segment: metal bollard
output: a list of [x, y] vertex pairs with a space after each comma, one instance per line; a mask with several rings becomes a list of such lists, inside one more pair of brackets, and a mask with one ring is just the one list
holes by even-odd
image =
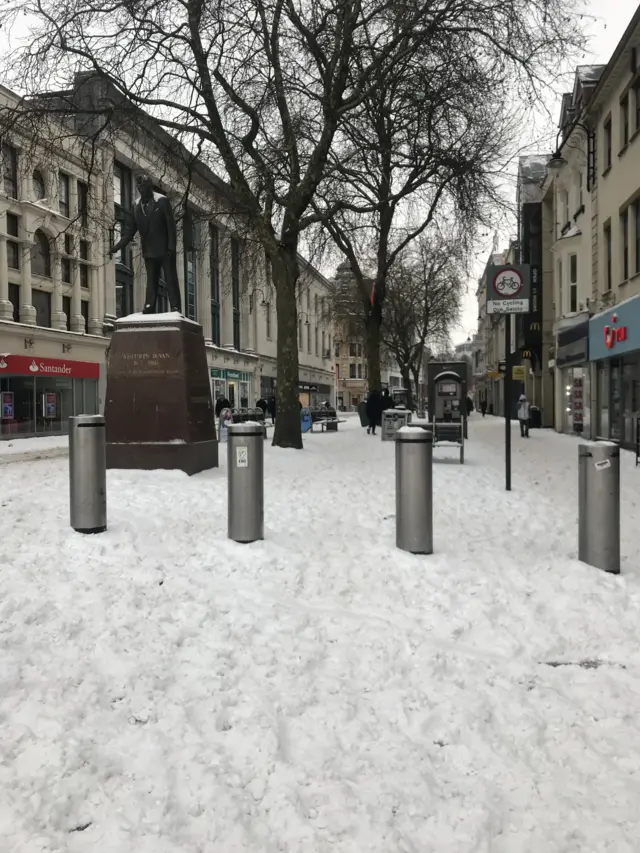
[[620, 574], [620, 450], [618, 446], [607, 442], [579, 444], [579, 560], [610, 573]]
[[80, 415], [69, 418], [69, 465], [70, 487], [70, 526], [79, 533], [99, 533], [105, 531], [107, 526], [106, 473], [106, 441], [105, 418], [100, 415]]
[[432, 491], [432, 476], [433, 438], [431, 431], [420, 428], [405, 426], [398, 430], [395, 436], [396, 446], [396, 544], [398, 548], [416, 554], [433, 554]]
[[256, 421], [237, 424], [229, 424], [228, 429], [228, 538], [240, 543], [247, 543], [264, 539], [264, 427]]

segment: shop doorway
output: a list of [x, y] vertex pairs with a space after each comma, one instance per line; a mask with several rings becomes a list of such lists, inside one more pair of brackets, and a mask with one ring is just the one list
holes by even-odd
[[228, 394], [228, 399], [231, 405], [231, 408], [237, 408], [236, 398], [237, 400], [236, 393], [236, 382], [229, 381], [227, 386]]

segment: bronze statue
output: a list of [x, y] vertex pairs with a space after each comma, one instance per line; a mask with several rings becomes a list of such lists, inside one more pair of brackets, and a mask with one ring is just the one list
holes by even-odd
[[164, 273], [164, 280], [168, 293], [171, 310], [181, 313], [181, 298], [178, 280], [176, 261], [176, 226], [170, 201], [166, 196], [154, 192], [151, 179], [148, 175], [142, 174], [137, 177], [136, 183], [140, 196], [134, 207], [133, 217], [125, 223], [121, 239], [111, 249], [112, 256], [130, 243], [137, 233], [141, 235], [142, 251], [145, 260], [147, 281], [144, 310], [144, 314], [156, 313], [156, 309], [161, 273]]

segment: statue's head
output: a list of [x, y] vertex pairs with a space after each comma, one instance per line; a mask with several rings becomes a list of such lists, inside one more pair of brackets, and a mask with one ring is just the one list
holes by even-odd
[[136, 179], [136, 185], [141, 198], [144, 199], [150, 199], [153, 194], [153, 185], [151, 177], [146, 173], [140, 173]]

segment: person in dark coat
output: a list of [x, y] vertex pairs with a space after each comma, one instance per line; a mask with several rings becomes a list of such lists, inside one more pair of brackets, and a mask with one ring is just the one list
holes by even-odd
[[369, 393], [366, 403], [366, 412], [369, 425], [366, 432], [375, 435], [376, 427], [381, 426], [382, 414], [382, 397], [377, 389], [369, 392]]
[[256, 407], [259, 408], [266, 414], [267, 410], [267, 403], [265, 399], [264, 398], [260, 398], [256, 403]]
[[267, 408], [270, 415], [272, 419], [272, 424], [275, 424], [277, 406], [276, 401], [276, 397], [272, 396], [269, 401]]
[[215, 410], [216, 417], [219, 418], [222, 410], [226, 408], [231, 409], [231, 404], [229, 400], [223, 397], [219, 397], [216, 403]]
[[474, 405], [472, 400], [471, 397], [467, 396], [466, 402], [466, 406], [467, 416], [468, 418], [470, 416], [474, 408]]
[[381, 398], [381, 411], [386, 411], [386, 410], [394, 408], [394, 403], [388, 389], [384, 389]]
[[487, 409], [487, 402], [485, 398], [481, 399], [480, 407], [483, 419], [486, 415]]

